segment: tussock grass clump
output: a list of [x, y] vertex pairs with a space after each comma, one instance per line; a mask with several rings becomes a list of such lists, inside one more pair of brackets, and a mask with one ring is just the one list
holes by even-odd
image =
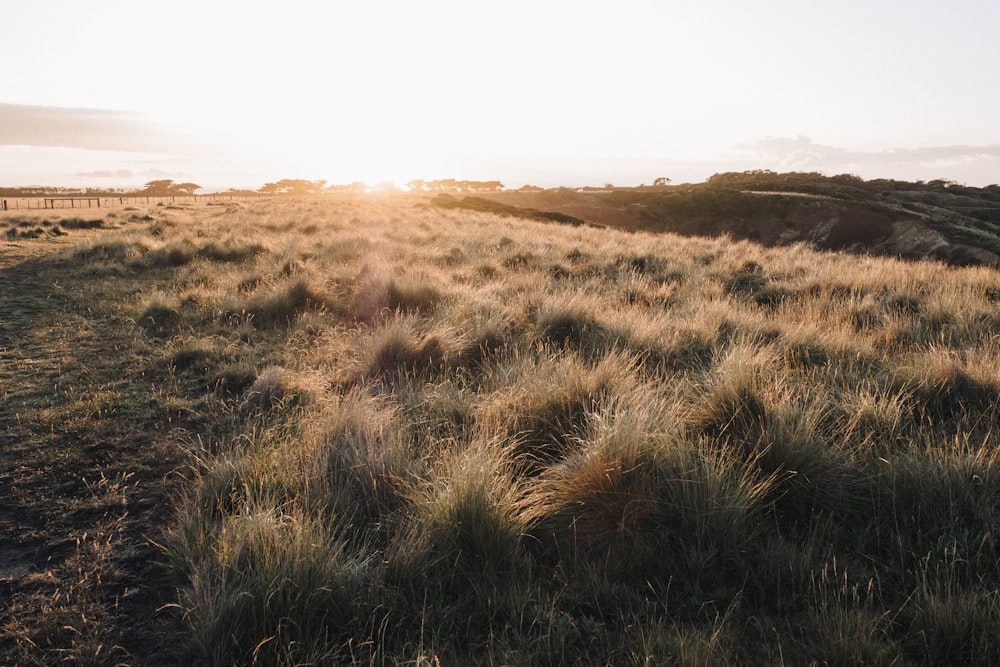
[[854, 443], [859, 450], [868, 447], [877, 452], [893, 452], [908, 445], [910, 441], [908, 434], [912, 414], [909, 403], [909, 395], [906, 391], [892, 390], [869, 382], [843, 393], [839, 398], [838, 408], [843, 416], [839, 431], [845, 434], [845, 442]]
[[311, 422], [305, 435], [311, 463], [307, 475], [307, 496], [310, 506], [321, 510], [324, 516], [339, 517], [353, 517], [373, 528], [372, 538], [386, 529], [378, 527], [404, 504], [403, 498], [410, 482], [423, 468], [411, 449], [411, 444], [398, 411], [380, 399], [367, 395], [361, 391], [354, 391], [333, 403]]
[[80, 247], [73, 252], [73, 261], [86, 262], [123, 262], [127, 260], [133, 260], [148, 252], [148, 248], [139, 242], [122, 240], [102, 241]]
[[995, 591], [984, 591], [976, 592], [948, 590], [948, 583], [929, 582], [928, 588], [922, 589], [902, 620], [907, 630], [906, 654], [912, 659], [930, 664], [963, 664], [990, 663], [1000, 660], [1000, 652], [994, 640], [1000, 630], [997, 618], [1000, 611], [1000, 602]]
[[787, 406], [769, 417], [765, 430], [761, 435], [759, 449], [754, 463], [774, 480], [770, 490], [774, 509], [787, 521], [811, 521], [820, 513], [841, 517], [861, 517], [873, 510], [875, 473], [865, 462], [840, 443], [827, 441], [823, 436], [826, 431], [824, 408], [820, 402], [790, 410]]
[[241, 262], [253, 258], [266, 252], [266, 247], [259, 243], [224, 243], [208, 242], [198, 250], [198, 256], [211, 261], [224, 262]]
[[206, 370], [216, 353], [213, 346], [202, 341], [186, 341], [181, 346], [169, 352], [166, 358], [168, 365], [178, 370], [187, 370], [191, 369]]
[[405, 323], [397, 321], [377, 331], [370, 341], [358, 368], [347, 381], [347, 385], [367, 381], [393, 383], [408, 375], [424, 376], [442, 368], [446, 358], [445, 344], [440, 336], [431, 334], [421, 336]]
[[654, 510], [660, 483], [655, 464], [666, 456], [669, 446], [658, 441], [657, 436], [632, 424], [608, 424], [603, 420], [597, 423], [596, 432], [580, 438], [580, 449], [557, 465], [547, 469], [535, 480], [521, 504], [522, 516], [534, 536], [547, 541], [549, 536], [566, 545], [588, 545], [634, 531], [639, 525], [639, 521]]
[[[506, 580], [523, 563], [520, 544], [521, 526], [515, 511], [515, 502], [518, 492], [512, 478], [509, 459], [498, 442], [483, 438], [479, 443], [461, 452], [450, 455], [443, 470], [429, 480], [429, 484], [416, 486], [409, 492], [417, 496], [410, 501], [419, 509], [407, 548], [415, 552], [397, 560], [401, 563], [428, 557], [467, 579], [463, 584], [473, 583], [485, 598], [490, 595], [489, 585]], [[425, 577], [431, 562], [422, 566]], [[481, 581], [481, 577], [492, 577], [494, 582]], [[425, 554], [414, 553], [423, 549]]]
[[760, 264], [752, 260], [747, 260], [739, 269], [724, 279], [723, 283], [726, 293], [738, 296], [751, 296], [767, 284], [767, 279]]
[[73, 218], [65, 218], [59, 220], [59, 225], [66, 229], [99, 229], [105, 227], [107, 220], [100, 218], [91, 219]]
[[579, 359], [568, 357], [557, 362], [545, 361], [537, 365], [529, 361], [520, 362], [513, 370], [521, 375], [513, 385], [496, 391], [493, 398], [482, 406], [477, 420], [485, 424], [495, 424], [505, 432], [512, 443], [511, 454], [526, 472], [535, 472], [564, 457], [576, 447], [591, 415], [597, 411], [602, 402], [628, 384], [628, 371], [634, 364], [625, 358], [616, 356], [608, 359], [595, 368], [587, 368]]
[[443, 297], [440, 291], [431, 285], [417, 283], [413, 284], [401, 282], [392, 278], [385, 287], [386, 308], [406, 313], [429, 313], [433, 311]]
[[350, 654], [345, 650], [351, 636], [364, 627], [357, 620], [362, 617], [362, 581], [368, 562], [344, 538], [315, 523], [274, 511], [240, 514], [224, 522], [212, 558], [194, 575], [192, 587], [183, 594], [194, 630], [191, 638], [200, 659], [215, 664], [299, 664], [338, 661]]
[[286, 327], [293, 322], [298, 315], [309, 310], [320, 310], [336, 306], [336, 302], [330, 297], [326, 291], [318, 287], [308, 278], [291, 279], [274, 287], [265, 293], [254, 295], [246, 305], [244, 312], [250, 317], [253, 324], [262, 328]]
[[1000, 495], [997, 485], [1000, 480], [1000, 455], [990, 440], [980, 443], [964, 438], [957, 438], [941, 446], [926, 442], [884, 464], [879, 472], [884, 482], [882, 489], [892, 489], [880, 498], [897, 527], [896, 539], [905, 544], [914, 565], [921, 558], [926, 558], [929, 565], [948, 568], [948, 578], [952, 583], [973, 581], [967, 578], [973, 571], [992, 580], [1000, 575], [1000, 567], [994, 560], [998, 547], [994, 531], [1000, 518]]
[[909, 364], [902, 365], [896, 372], [895, 381], [900, 391], [909, 395], [918, 414], [933, 422], [954, 422], [972, 414], [990, 415], [1000, 400], [1000, 389], [993, 368], [986, 369], [981, 367], [972, 368], [955, 353], [936, 347], [915, 356]]
[[152, 296], [146, 300], [145, 306], [140, 316], [140, 323], [151, 331], [160, 334], [168, 333], [176, 327], [181, 319], [181, 303], [175, 296], [161, 294]]
[[243, 412], [263, 411], [268, 412], [275, 411], [279, 412], [307, 404], [317, 398], [318, 392], [314, 382], [294, 372], [281, 367], [269, 367], [260, 374], [246, 392], [240, 407]]
[[489, 364], [499, 359], [504, 352], [513, 346], [516, 333], [502, 323], [498, 322], [487, 322], [478, 326], [464, 341], [457, 354], [456, 361], [459, 369], [469, 369], [476, 373], [482, 373]]
[[387, 550], [386, 582], [389, 587], [391, 604], [402, 613], [401, 626], [417, 630], [415, 623], [426, 624], [436, 636], [444, 633], [474, 651], [485, 642], [482, 627], [503, 626], [533, 615], [531, 597], [525, 590], [531, 563], [521, 543], [522, 526], [514, 509], [517, 493], [503, 449], [485, 437], [464, 451], [446, 454], [442, 466], [424, 482], [413, 484], [409, 493], [412, 512]]
[[357, 320], [361, 322], [371, 323], [389, 318], [396, 312], [414, 314], [431, 314], [444, 296], [439, 289], [421, 279], [407, 280], [393, 276], [388, 278], [377, 274], [375, 270], [366, 267], [357, 281], [352, 299], [352, 309]]
[[633, 272], [639, 275], [646, 277], [655, 283], [678, 282], [684, 279], [685, 273], [678, 265], [672, 263], [664, 257], [650, 254], [633, 254], [619, 257], [615, 264], [620, 269]]
[[197, 252], [196, 248], [186, 240], [179, 240], [168, 244], [147, 253], [140, 258], [133, 261], [133, 267], [139, 269], [162, 268], [176, 268], [186, 265], [195, 259]]
[[771, 361], [766, 355], [748, 346], [731, 348], [719, 361], [705, 393], [693, 409], [692, 425], [696, 431], [730, 444], [736, 444], [749, 451], [755, 449], [760, 445], [767, 422], [769, 411], [762, 393], [762, 374]]
[[594, 304], [581, 297], [574, 297], [564, 301], [549, 301], [539, 306], [534, 315], [534, 322], [544, 340], [568, 349], [577, 350], [586, 358], [598, 359], [617, 342], [615, 332], [600, 321], [596, 314]]
[[254, 365], [246, 361], [237, 361], [224, 364], [213, 374], [213, 385], [223, 394], [229, 396], [238, 396], [250, 387], [257, 380], [258, 371]]
[[663, 404], [654, 412], [633, 411], [622, 404], [595, 421], [578, 451], [532, 480], [519, 507], [543, 559], [557, 558], [576, 570], [589, 571], [599, 568], [603, 588], [613, 582], [630, 585], [641, 582], [655, 590], [669, 586], [672, 580], [689, 591], [711, 589], [726, 578], [719, 569], [731, 565], [753, 534], [754, 517], [766, 512], [774, 478], [760, 476], [752, 465], [729, 453], [701, 447], [678, 432], [663, 432], [661, 419], [672, 410]]

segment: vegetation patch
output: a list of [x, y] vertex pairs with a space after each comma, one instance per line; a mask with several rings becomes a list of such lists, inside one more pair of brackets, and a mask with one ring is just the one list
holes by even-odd
[[299, 278], [287, 281], [274, 287], [263, 294], [257, 294], [249, 300], [244, 311], [254, 325], [264, 328], [286, 327], [293, 322], [298, 315], [309, 310], [321, 310], [336, 304], [323, 290], [314, 285], [308, 278]]
[[101, 218], [86, 219], [78, 218], [65, 218], [58, 221], [63, 228], [72, 230], [87, 229], [99, 229], [105, 227], [107, 223], [107, 219]]
[[[0, 266], [0, 330], [13, 343], [2, 351], [0, 416], [10, 442], [0, 454], [0, 476], [10, 501], [0, 508], [3, 607], [0, 611], [0, 662], [118, 664], [946, 664], [1000, 661], [999, 443], [995, 277], [989, 269], [819, 251], [804, 241], [783, 249], [750, 242], [753, 221], [768, 220], [773, 234], [793, 233], [796, 214], [865, 207], [870, 185], [852, 180], [803, 176], [783, 185], [767, 174], [745, 174], [697, 187], [481, 194], [520, 211], [413, 205], [427, 196], [271, 198], [236, 208], [194, 203], [180, 210], [150, 209], [151, 219], [177, 216], [184, 224], [130, 224], [144, 209], [54, 237], [55, 222], [24, 218], [3, 229], [45, 233], [13, 241]], [[524, 210], [560, 210], [582, 196], [614, 202], [633, 223], [630, 232], [532, 219]], [[907, 211], [986, 195], [909, 184]], [[714, 223], [729, 220], [728, 236], [653, 235], [654, 216], [715, 234]], [[887, 184], [882, 213], [900, 204], [904, 186]]]

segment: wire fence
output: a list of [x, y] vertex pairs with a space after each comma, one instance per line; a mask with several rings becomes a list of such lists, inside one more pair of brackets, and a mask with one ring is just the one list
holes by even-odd
[[63, 209], [108, 208], [135, 205], [145, 205], [189, 203], [193, 204], [214, 201], [227, 201], [257, 199], [265, 196], [254, 194], [220, 194], [167, 196], [142, 196], [136, 195], [106, 196], [70, 195], [51, 196], [42, 195], [26, 197], [0, 197], [0, 211]]

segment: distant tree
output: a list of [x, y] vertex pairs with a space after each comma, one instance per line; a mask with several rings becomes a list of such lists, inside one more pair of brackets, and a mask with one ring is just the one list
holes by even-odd
[[326, 184], [325, 180], [310, 181], [305, 179], [283, 179], [274, 183], [267, 183], [258, 190], [258, 192], [268, 194], [283, 194], [302, 195], [315, 194], [321, 191]]
[[173, 179], [158, 179], [146, 183], [141, 193], [146, 195], [157, 196], [169, 196], [173, 183]]
[[457, 180], [448, 178], [428, 181], [416, 180], [407, 183], [411, 191], [425, 191], [446, 193], [455, 192], [478, 192], [499, 191], [504, 188], [503, 183], [495, 180], [489, 181]]
[[148, 182], [139, 193], [150, 196], [186, 196], [193, 195], [195, 191], [201, 188], [201, 186], [192, 182], [176, 184], [170, 179], [159, 179]]
[[193, 183], [188, 182], [174, 185], [173, 189], [179, 193], [181, 193], [189, 195], [193, 195], [196, 190], [201, 189], [200, 185]]

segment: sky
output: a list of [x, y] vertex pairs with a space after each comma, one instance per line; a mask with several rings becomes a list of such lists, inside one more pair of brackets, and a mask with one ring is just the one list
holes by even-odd
[[649, 185], [656, 177], [698, 183], [716, 172], [766, 169], [916, 180], [942, 178], [976, 186], [1000, 182], [1000, 5], [996, 0], [810, 0], [616, 0], [612, 2], [524, 0], [484, 3], [467, 0], [272, 1], [0, 0], [0, 186], [132, 187], [161, 178], [201, 184], [206, 189], [253, 188], [284, 178], [371, 183], [446, 178], [502, 181], [508, 186]]

